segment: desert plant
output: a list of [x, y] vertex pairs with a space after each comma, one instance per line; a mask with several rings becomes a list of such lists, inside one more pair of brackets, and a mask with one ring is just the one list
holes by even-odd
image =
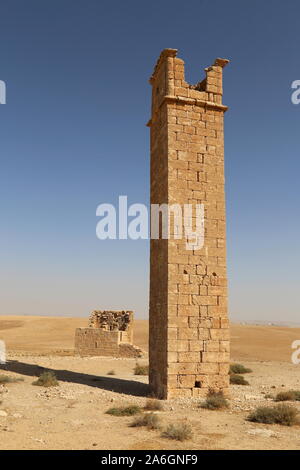
[[15, 377], [9, 377], [8, 375], [0, 374], [0, 385], [8, 384], [10, 383], [23, 382], [24, 379], [19, 378]]
[[228, 402], [224, 396], [223, 392], [218, 392], [210, 391], [204, 403], [202, 403], [200, 407], [212, 410], [228, 408], [229, 404]]
[[292, 392], [294, 395], [294, 400], [296, 401], [300, 401], [300, 391], [298, 390], [292, 390]]
[[280, 392], [276, 395], [275, 400], [276, 401], [300, 401], [300, 391], [294, 390], [290, 390], [288, 391]]
[[249, 368], [246, 368], [244, 365], [236, 363], [234, 363], [230, 365], [230, 374], [241, 374], [250, 373], [253, 371]]
[[281, 404], [273, 407], [259, 407], [247, 417], [248, 421], [267, 424], [279, 424], [283, 425], [290, 426], [297, 422], [296, 416], [297, 418], [298, 411], [295, 407], [285, 404]]
[[167, 426], [166, 430], [162, 433], [162, 437], [175, 440], [182, 441], [193, 438], [192, 437], [192, 429], [190, 425], [185, 423], [179, 423], [175, 424], [171, 424]]
[[158, 416], [157, 415], [153, 413], [148, 413], [150, 414], [145, 414], [141, 416], [138, 416], [131, 424], [132, 427], [138, 427], [143, 426], [147, 427], [147, 429], [151, 430], [155, 430], [160, 429], [160, 420]]
[[138, 363], [137, 363], [134, 369], [134, 375], [148, 375], [149, 373], [149, 366], [147, 365], [142, 365]]
[[3, 385], [9, 383], [14, 383], [18, 382], [23, 381], [23, 378], [18, 378], [7, 376], [3, 374], [0, 374], [0, 385]]
[[276, 401], [293, 401], [295, 398], [295, 393], [294, 395], [293, 391], [283, 391], [285, 392], [280, 392], [276, 395], [275, 400]]
[[111, 370], [107, 372], [107, 375], [116, 375], [115, 371], [113, 370]]
[[131, 416], [137, 414], [141, 412], [141, 408], [138, 406], [134, 405], [130, 405], [128, 406], [118, 407], [114, 407], [107, 410], [106, 413], [114, 416]]
[[153, 399], [148, 399], [144, 408], [145, 410], [152, 411], [161, 411], [163, 410], [163, 406], [161, 402], [159, 400]]
[[249, 385], [249, 382], [245, 380], [243, 376], [238, 374], [231, 374], [230, 377], [230, 384], [241, 385]]
[[59, 383], [53, 371], [46, 371], [42, 373], [37, 380], [33, 382], [33, 385], [38, 386], [48, 387], [57, 386], [59, 385]]

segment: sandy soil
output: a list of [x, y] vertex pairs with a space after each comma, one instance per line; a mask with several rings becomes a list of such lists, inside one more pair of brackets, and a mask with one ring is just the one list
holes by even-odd
[[[300, 366], [293, 365], [290, 360], [292, 340], [300, 339], [300, 329], [276, 327], [232, 325], [232, 358], [236, 361], [241, 361], [254, 371], [246, 376], [250, 386], [232, 386], [230, 408], [225, 411], [210, 411], [199, 408], [200, 400], [191, 401], [181, 400], [164, 402], [164, 411], [159, 413], [163, 427], [172, 422], [186, 421], [192, 425], [193, 439], [181, 443], [161, 438], [160, 432], [130, 427], [132, 418], [111, 416], [104, 413], [109, 407], [132, 403], [144, 405], [148, 394], [147, 377], [133, 375], [134, 359], [94, 358], [79, 358], [72, 355], [74, 328], [87, 325], [87, 319], [39, 317], [1, 317], [0, 319], [0, 338], [6, 341], [9, 352], [9, 360], [6, 371], [1, 372], [24, 381], [0, 387], [0, 449], [250, 449], [299, 449], [299, 426], [291, 428], [278, 425], [264, 425], [251, 423], [246, 420], [248, 413], [259, 405], [274, 405], [273, 400], [264, 396], [288, 389], [300, 389]], [[31, 384], [44, 368], [54, 370], [59, 380], [59, 387], [45, 389]], [[147, 346], [147, 321], [137, 320], [135, 327], [135, 344], [145, 350]], [[111, 370], [115, 370], [115, 376], [106, 375]], [[138, 362], [147, 363], [147, 357]], [[296, 403], [300, 413], [300, 402]]]

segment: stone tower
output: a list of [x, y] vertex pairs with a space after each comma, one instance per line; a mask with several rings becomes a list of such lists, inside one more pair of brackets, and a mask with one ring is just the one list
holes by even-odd
[[171, 230], [169, 239], [152, 239], [150, 250], [150, 329], [149, 352], [150, 368], [149, 377], [151, 389], [158, 398], [195, 397], [207, 395], [208, 389], [221, 390], [227, 395], [229, 386], [229, 326], [227, 312], [227, 295], [225, 229], [224, 150], [223, 117], [227, 107], [222, 104], [222, 71], [228, 60], [216, 59], [213, 65], [205, 69], [206, 77], [193, 87], [185, 81], [184, 61], [176, 57], [177, 49], [164, 49], [160, 55], [150, 81], [152, 88], [152, 115], [148, 124], [151, 132], [151, 204], [204, 204], [204, 247], [196, 250], [186, 249], [186, 239], [173, 239]]

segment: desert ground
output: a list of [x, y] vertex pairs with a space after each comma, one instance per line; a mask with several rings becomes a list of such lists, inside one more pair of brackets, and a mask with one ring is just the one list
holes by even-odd
[[[23, 381], [0, 385], [0, 449], [133, 449], [137, 450], [164, 449], [300, 449], [300, 425], [292, 427], [251, 423], [246, 419], [250, 411], [261, 405], [274, 405], [274, 400], [265, 396], [289, 389], [300, 389], [300, 366], [291, 364], [292, 342], [300, 338], [300, 328], [293, 328], [269, 326], [231, 325], [231, 353], [233, 362], [240, 362], [254, 371], [244, 376], [249, 382], [249, 386], [231, 385], [230, 409], [223, 411], [212, 411], [200, 408], [201, 400], [171, 400], [163, 403], [164, 409], [158, 412], [163, 427], [171, 423], [186, 422], [192, 426], [194, 437], [183, 442], [174, 441], [161, 437], [161, 431], [130, 427], [133, 417], [114, 417], [104, 412], [112, 406], [132, 404], [144, 406], [148, 396], [147, 377], [133, 375], [136, 359], [118, 359], [103, 357], [81, 358], [73, 354], [75, 327], [87, 326], [88, 318], [67, 318], [23, 316], [0, 316], [0, 339], [5, 340], [8, 352], [8, 365], [0, 373]], [[136, 319], [134, 343], [145, 351], [145, 357], [137, 361], [141, 364], [147, 364], [148, 321]], [[59, 381], [59, 386], [48, 388], [33, 386], [32, 383], [44, 369], [53, 370]], [[293, 402], [295, 406], [300, 410], [300, 402]], [[112, 369], [116, 375], [107, 375]]]

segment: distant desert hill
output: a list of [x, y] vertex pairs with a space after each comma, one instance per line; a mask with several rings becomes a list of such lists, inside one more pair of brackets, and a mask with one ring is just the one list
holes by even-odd
[[[54, 353], [58, 354], [71, 353], [74, 346], [74, 334], [77, 327], [87, 326], [89, 318], [81, 318], [30, 316], [0, 316], [0, 339], [5, 340], [8, 350], [13, 351], [40, 354]], [[291, 345], [294, 340], [300, 339], [300, 328], [293, 328], [273, 326], [264, 326], [231, 324], [231, 352], [233, 360], [262, 361], [277, 361], [290, 362], [292, 350]], [[134, 335], [134, 343], [144, 350], [148, 350], [148, 320], [135, 320]]]

